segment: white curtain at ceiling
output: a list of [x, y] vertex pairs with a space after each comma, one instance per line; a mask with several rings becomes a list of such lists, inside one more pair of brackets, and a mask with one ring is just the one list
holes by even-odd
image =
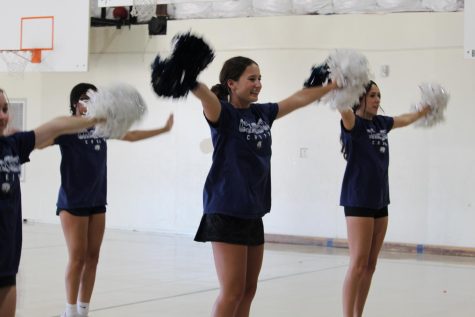
[[261, 16], [305, 14], [346, 14], [350, 13], [401, 12], [434, 11], [454, 11], [463, 9], [464, 0], [238, 0], [226, 0], [228, 1], [184, 3], [169, 5], [169, 13], [172, 18], [180, 19], [193, 18], [228, 17]]
[[312, 0], [293, 0], [293, 12], [296, 14], [327, 14], [334, 13], [333, 4], [333, 0], [322, 0], [318, 1]]
[[334, 12], [338, 14], [351, 13], [370, 13], [376, 11], [377, 7], [376, 0], [333, 0]]
[[[459, 2], [461, 1], [455, 0], [436, 0], [438, 1], [430, 0], [422, 0], [422, 3], [423, 7], [431, 11], [456, 11], [459, 7]], [[472, 1], [474, 0], [470, 0], [468, 1]]]
[[202, 18], [211, 17], [211, 13], [213, 5], [213, 2], [198, 2], [194, 3], [179, 3], [168, 5], [168, 13], [172, 18], [179, 19], [187, 19]]
[[237, 1], [231, 0], [223, 1], [213, 2], [213, 5], [211, 15], [213, 17], [224, 18], [239, 17], [252, 16], [252, 0], [241, 0]]
[[[170, 0], [171, 4], [168, 5], [168, 13], [171, 19], [220, 18], [224, 18], [254, 16], [264, 16], [306, 14], [347, 14], [351, 13], [400, 12], [434, 11], [452, 11], [463, 10], [464, 6], [464, 0], [234, 0], [214, 1], [192, 0]], [[98, 0], [91, 0], [91, 16], [100, 17], [100, 9], [97, 5]], [[108, 18], [113, 18], [111, 14], [113, 9], [108, 8]]]
[[398, 12], [419, 11], [426, 11], [423, 7], [422, 2], [421, 0], [377, 0], [377, 3], [378, 7], [382, 9], [381, 11], [388, 12]]
[[252, 1], [254, 16], [268, 16], [283, 15], [287, 15], [291, 14], [292, 10], [292, 0], [268, 0], [264, 1], [260, 0], [254, 0]]

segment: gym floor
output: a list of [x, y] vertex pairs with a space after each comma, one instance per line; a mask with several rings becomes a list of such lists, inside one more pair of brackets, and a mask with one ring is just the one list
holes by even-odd
[[[218, 292], [218, 282], [216, 277], [210, 244], [196, 243], [191, 236], [139, 232], [120, 230], [106, 230], [90, 313], [90, 317], [145, 317], [149, 316], [178, 317], [201, 317], [210, 316], [211, 309]], [[475, 258], [466, 257], [443, 256], [382, 252], [365, 310], [364, 317], [445, 317], [450, 316], [465, 317], [475, 317]], [[341, 316], [341, 289], [348, 262], [347, 249], [267, 243], [257, 293], [250, 316], [269, 317], [280, 317]], [[64, 276], [67, 254], [60, 225], [29, 223], [23, 226], [24, 233], [23, 254], [17, 281], [18, 292], [17, 317], [57, 317], [65, 307]]]

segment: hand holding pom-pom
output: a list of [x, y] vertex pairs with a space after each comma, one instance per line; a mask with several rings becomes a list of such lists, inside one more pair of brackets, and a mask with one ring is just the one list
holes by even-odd
[[214, 52], [203, 39], [189, 33], [176, 35], [174, 38], [174, 50], [170, 57], [162, 60], [158, 54], [152, 65], [152, 75], [151, 82], [154, 90], [158, 96], [177, 98], [185, 97], [189, 91], [195, 88], [197, 84], [196, 80], [201, 71], [205, 69], [214, 58]]
[[425, 111], [425, 107], [429, 107], [431, 111], [426, 111], [428, 113], [414, 124], [419, 127], [431, 127], [445, 120], [444, 115], [445, 110], [447, 106], [449, 98], [449, 93], [440, 85], [436, 83], [424, 83], [419, 86], [421, 93], [421, 99], [419, 103], [413, 107], [415, 111]]
[[[351, 107], [358, 102], [359, 98], [365, 91], [365, 86], [370, 80], [370, 73], [367, 59], [364, 55], [356, 51], [348, 49], [335, 50], [326, 60], [324, 65], [319, 66], [329, 73], [323, 83], [332, 82], [336, 82], [340, 89], [331, 91], [321, 98], [320, 103], [327, 104], [334, 109], [343, 110]], [[314, 67], [312, 70], [312, 76], [304, 83], [312, 82], [319, 83], [323, 76], [324, 72]]]
[[145, 102], [138, 91], [132, 86], [125, 84], [117, 84], [110, 87], [100, 89], [96, 92], [90, 90], [87, 94], [90, 99], [87, 108], [87, 116], [97, 118], [106, 118], [106, 121], [100, 123], [95, 126], [94, 135], [99, 137], [112, 138], [121, 138], [130, 128], [133, 124], [142, 119], [147, 109]]

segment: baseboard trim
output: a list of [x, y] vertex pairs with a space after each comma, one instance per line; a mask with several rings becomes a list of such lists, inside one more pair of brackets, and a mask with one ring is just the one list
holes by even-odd
[[[401, 252], [419, 254], [430, 254], [439, 255], [456, 256], [475, 257], [475, 248], [434, 245], [415, 244], [405, 243], [385, 242], [382, 249], [385, 251]], [[302, 236], [275, 234], [265, 234], [265, 242], [301, 245], [309, 245], [336, 248], [348, 248], [348, 244], [346, 239], [339, 239], [320, 237]]]

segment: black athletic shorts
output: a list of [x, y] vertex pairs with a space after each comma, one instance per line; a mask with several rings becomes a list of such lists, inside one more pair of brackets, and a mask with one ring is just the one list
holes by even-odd
[[252, 246], [262, 245], [264, 242], [264, 231], [262, 218], [248, 219], [239, 218], [222, 214], [204, 214], [202, 218], [194, 240], [198, 242], [206, 242], [210, 241]]
[[386, 206], [380, 209], [375, 209], [360, 207], [349, 207], [345, 206], [344, 208], [345, 216], [348, 217], [350, 216], [355, 217], [363, 217], [380, 218], [387, 217], [388, 215], [388, 207]]
[[11, 275], [13, 276], [0, 276], [0, 288], [4, 287], [8, 287], [16, 285], [16, 275]]
[[95, 206], [95, 207], [75, 208], [57, 208], [56, 213], [59, 216], [60, 211], [66, 211], [71, 214], [75, 216], [79, 216], [84, 217], [90, 216], [94, 214], [106, 213], [106, 206]]

